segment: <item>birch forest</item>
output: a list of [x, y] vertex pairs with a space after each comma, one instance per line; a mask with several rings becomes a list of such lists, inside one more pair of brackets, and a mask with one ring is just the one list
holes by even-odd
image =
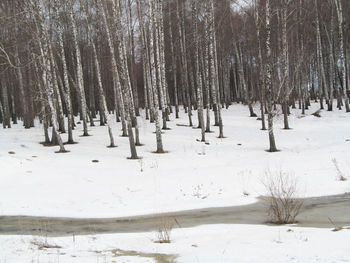
[[[294, 129], [289, 121], [290, 109], [299, 109], [303, 114], [307, 113], [311, 102], [318, 102], [320, 108], [329, 111], [343, 111], [350, 112], [349, 101], [350, 94], [349, 37], [350, 2], [346, 0], [256, 0], [246, 1], [224, 0], [1, 0], [0, 5], [0, 121], [3, 127], [9, 129], [20, 121], [25, 130], [34, 127], [34, 119], [39, 119], [43, 127], [44, 145], [58, 145], [60, 152], [66, 152], [66, 145], [75, 143], [75, 136], [95, 136], [89, 133], [89, 126], [106, 126], [106, 139], [109, 147], [117, 147], [121, 136], [129, 138], [130, 159], [138, 159], [143, 141], [138, 122], [146, 120], [154, 124], [154, 153], [166, 153], [168, 123], [172, 114], [176, 119], [181, 114], [186, 114], [187, 126], [197, 128], [199, 141], [205, 142], [207, 133], [215, 132], [219, 138], [233, 136], [225, 132], [225, 120], [221, 113], [235, 103], [246, 105], [246, 115], [260, 120], [262, 130], [266, 130], [266, 143], [270, 152], [278, 151], [278, 139], [274, 133], [274, 120], [277, 110], [283, 113], [284, 129]], [[77, 122], [82, 123], [83, 131], [74, 132]], [[62, 139], [62, 133], [68, 133], [68, 142]], [[114, 122], [120, 123], [120, 130], [112, 127]]]
[[350, 263], [350, 0], [0, 0], [0, 263], [290, 263]]

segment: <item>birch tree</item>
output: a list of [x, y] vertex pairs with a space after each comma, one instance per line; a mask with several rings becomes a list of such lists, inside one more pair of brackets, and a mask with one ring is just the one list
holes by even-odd
[[78, 42], [78, 35], [77, 26], [74, 14], [74, 9], [73, 2], [72, 0], [68, 0], [69, 10], [69, 14], [71, 22], [72, 28], [74, 45], [75, 49], [76, 61], [76, 65], [77, 84], [79, 93], [81, 110], [83, 121], [83, 136], [89, 136], [88, 132], [87, 119], [88, 115], [87, 114], [87, 106], [86, 101], [84, 84], [83, 71], [81, 59], [81, 54]]
[[154, 43], [153, 32], [156, 31], [156, 25], [154, 17], [155, 0], [148, 0], [149, 6], [149, 32], [150, 36], [149, 41], [149, 52], [150, 66], [152, 86], [153, 101], [155, 110], [154, 111], [154, 115], [156, 130], [156, 134], [157, 148], [156, 153], [164, 153], [161, 130], [159, 118], [159, 103], [157, 87], [157, 83], [156, 70], [157, 72], [154, 50]]
[[103, 2], [103, 0], [98, 0], [99, 2], [99, 6], [102, 12], [102, 15], [105, 31], [107, 35], [108, 46], [109, 48], [112, 68], [111, 71], [112, 71], [113, 85], [114, 96], [115, 112], [117, 116], [117, 109], [119, 109], [120, 114], [121, 118], [122, 128], [122, 136], [124, 137], [128, 136], [127, 131], [127, 125], [125, 116], [124, 99], [122, 95], [121, 87], [117, 65], [115, 53], [115, 49], [111, 32], [110, 31], [109, 24], [107, 18], [106, 11]]
[[201, 141], [205, 143], [205, 131], [204, 114], [203, 110], [202, 79], [201, 72], [199, 66], [199, 45], [198, 24], [198, 0], [193, 0], [192, 3], [192, 13], [193, 25], [195, 44], [195, 66], [196, 74], [197, 96], [197, 101], [198, 121], [199, 125], [198, 126], [201, 130]]
[[254, 11], [254, 15], [256, 30], [258, 45], [258, 61], [259, 65], [258, 66], [259, 68], [258, 83], [260, 91], [260, 110], [261, 118], [262, 130], [266, 130], [265, 116], [264, 112], [265, 102], [265, 95], [264, 74], [264, 67], [262, 54], [261, 33], [260, 35], [261, 22], [261, 18], [259, 12], [259, 0], [255, 0], [254, 5], [255, 9]]
[[[126, 56], [126, 51], [123, 32], [121, 21], [120, 0], [111, 0], [112, 4], [113, 12], [113, 19], [116, 23], [118, 42], [117, 46], [119, 55], [120, 67], [119, 66], [120, 75], [120, 79], [122, 88], [122, 92], [124, 103], [127, 124], [128, 130], [128, 135], [131, 154], [130, 159], [139, 159], [137, 154], [135, 141], [133, 132], [132, 127], [132, 119], [130, 118], [135, 118], [135, 126], [137, 141], [138, 139], [138, 130], [136, 117], [133, 104], [131, 104], [132, 94], [131, 84], [128, 70]], [[139, 142], [136, 143], [139, 144]]]
[[288, 47], [287, 26], [288, 8], [291, 2], [290, 0], [282, 0], [281, 4], [282, 6], [281, 14], [282, 26], [282, 42], [283, 72], [283, 93], [284, 93], [282, 105], [283, 110], [284, 122], [284, 129], [290, 129], [288, 119], [289, 106], [288, 103], [289, 103], [290, 85], [289, 60]]
[[344, 25], [345, 23], [343, 18], [343, 14], [342, 1], [340, 0], [335, 0], [338, 18], [339, 38], [340, 59], [341, 61], [342, 82], [342, 84], [345, 95], [346, 100], [345, 101], [346, 108], [346, 112], [350, 112], [349, 100], [350, 96], [350, 90], [347, 84], [347, 73], [348, 75], [346, 64], [345, 47], [344, 42], [345, 44], [344, 35]]
[[53, 76], [55, 73], [51, 64], [50, 53], [50, 43], [48, 30], [46, 26], [41, 4], [39, 0], [34, 0], [35, 7], [31, 10], [36, 11], [37, 23], [38, 32], [37, 30], [37, 36], [42, 36], [42, 38], [38, 40], [41, 55], [42, 75], [42, 80], [44, 84], [45, 89], [44, 90], [51, 113], [51, 120], [53, 132], [56, 139], [58, 143], [60, 148], [59, 152], [62, 153], [66, 152], [62, 139], [58, 131], [59, 127], [58, 126], [57, 110], [56, 109], [54, 85], [53, 80]]
[[116, 147], [113, 134], [112, 127], [112, 117], [108, 110], [105, 96], [102, 84], [101, 71], [100, 63], [98, 58], [97, 49], [93, 38], [92, 37], [92, 31], [89, 19], [89, 15], [88, 10], [85, 5], [86, 21], [88, 29], [88, 33], [92, 47], [93, 51], [95, 69], [97, 78], [97, 84], [100, 100], [101, 105], [102, 103], [102, 112], [99, 113], [103, 115], [103, 119], [106, 120], [108, 128], [108, 132], [110, 140], [109, 148], [110, 147], [111, 148]]
[[265, 79], [266, 93], [266, 99], [268, 115], [268, 123], [269, 145], [270, 143], [269, 152], [276, 152], [277, 150], [274, 134], [273, 125], [273, 98], [272, 75], [272, 64], [271, 42], [270, 44], [271, 38], [271, 29], [270, 25], [271, 21], [271, 11], [270, 0], [266, 0], [265, 20], [266, 34], [266, 75]]

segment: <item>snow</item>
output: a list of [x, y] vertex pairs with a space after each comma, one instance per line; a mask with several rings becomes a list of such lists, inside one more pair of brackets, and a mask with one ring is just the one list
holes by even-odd
[[[280, 152], [270, 153], [265, 151], [268, 147], [268, 132], [260, 130], [260, 122], [253, 118], [248, 118], [248, 107], [234, 104], [229, 110], [222, 109], [225, 139], [217, 139], [217, 127], [211, 127], [215, 133], [206, 134], [209, 145], [196, 141], [200, 136], [200, 130], [176, 125], [187, 124], [187, 116], [181, 111], [181, 119], [171, 121], [168, 126], [172, 129], [163, 133], [164, 148], [170, 153], [160, 155], [152, 153], [155, 149], [154, 125], [149, 123], [143, 118], [139, 118], [141, 141], [145, 145], [137, 148], [141, 160], [133, 161], [127, 159], [129, 152], [128, 139], [120, 137], [120, 124], [114, 124], [114, 132], [118, 148], [107, 148], [108, 142], [107, 127], [89, 127], [90, 137], [79, 137], [82, 133], [81, 123], [74, 132], [74, 137], [78, 144], [65, 146], [71, 152], [63, 154], [56, 154], [57, 147], [45, 147], [38, 143], [43, 141], [43, 131], [39, 122], [34, 129], [25, 130], [20, 124], [8, 130], [0, 129], [0, 215], [18, 215], [97, 218], [127, 216], [209, 207], [240, 205], [256, 202], [256, 197], [267, 194], [262, 182], [269, 173], [274, 175], [281, 171], [294, 175], [298, 181], [298, 196], [307, 197], [340, 194], [350, 191], [350, 180], [340, 181], [338, 172], [332, 160], [335, 159], [342, 174], [349, 180], [350, 115], [343, 111], [321, 112], [322, 118], [316, 118], [310, 114], [318, 109], [318, 104], [313, 104], [307, 115], [302, 116], [299, 110], [293, 110], [290, 119], [291, 130], [282, 130], [283, 119], [280, 112], [276, 115], [275, 132], [277, 146]], [[158, 244], [156, 232], [56, 237], [47, 237], [40, 233], [36, 236], [10, 235], [0, 235], [0, 262], [9, 263], [85, 263], [126, 262], [141, 263], [166, 262], [188, 263], [192, 262], [209, 263], [233, 262], [238, 263], [258, 262], [267, 263], [311, 263], [350, 262], [349, 244], [350, 230], [346, 229], [336, 232], [323, 228], [303, 228], [294, 226], [238, 225], [205, 225], [189, 228], [178, 228], [171, 230], [171, 244]], [[52, 248], [40, 248], [41, 244]], [[257, 104], [255, 111], [259, 112]]]
[[[350, 235], [350, 230], [334, 232], [328, 229], [303, 228], [284, 226], [222, 225], [209, 225], [192, 228], [176, 229], [172, 230], [172, 242], [168, 244], [155, 243], [157, 234], [153, 232], [146, 233], [126, 234], [94, 235], [85, 236], [52, 238], [25, 236], [0, 236], [0, 246], [2, 250], [1, 262], [21, 263], [25, 262], [52, 263], [95, 263], [114, 262], [118, 263], [127, 262], [139, 263], [162, 262], [166, 263], [175, 261], [161, 261], [160, 255], [157, 262], [155, 256], [164, 254], [176, 256], [176, 262], [181, 263], [199, 262], [204, 263], [227, 262], [248, 263], [252, 262], [287, 263], [291, 262], [314, 263], [341, 263], [350, 261], [349, 245]], [[55, 248], [39, 249], [37, 244], [58, 245], [62, 248]], [[111, 251], [117, 251], [118, 257]]]
[[[235, 104], [227, 110], [223, 108], [224, 134], [227, 138], [217, 139], [218, 127], [211, 127], [215, 133], [206, 134], [209, 145], [195, 141], [200, 138], [200, 130], [176, 125], [187, 124], [187, 116], [181, 111], [181, 119], [171, 121], [168, 126], [172, 129], [163, 133], [164, 148], [170, 153], [160, 155], [152, 153], [156, 148], [155, 143], [154, 125], [139, 117], [141, 142], [146, 145], [137, 148], [141, 160], [128, 160], [129, 152], [128, 139], [120, 137], [120, 124], [115, 124], [114, 133], [118, 147], [113, 149], [107, 148], [108, 142], [107, 127], [89, 127], [90, 137], [79, 137], [82, 133], [81, 123], [74, 132], [74, 138], [79, 144], [65, 146], [71, 152], [63, 154], [56, 154], [57, 147], [45, 147], [38, 143], [44, 140], [42, 126], [37, 123], [35, 128], [26, 130], [19, 124], [8, 130], [0, 129], [0, 181], [0, 215], [23, 215], [69, 217], [117, 217], [210, 207], [240, 205], [256, 202], [256, 197], [267, 194], [262, 182], [268, 169], [273, 174], [281, 170], [292, 174], [298, 179], [299, 189], [298, 195], [304, 197], [340, 194], [350, 191], [350, 180], [344, 182], [337, 180], [338, 173], [331, 159], [335, 158], [342, 173], [349, 179], [350, 115], [338, 110], [332, 112], [322, 111], [320, 119], [309, 114], [318, 109], [318, 104], [314, 104], [306, 116], [301, 116], [300, 110], [293, 110], [290, 120], [291, 130], [282, 130], [282, 114], [276, 116], [275, 132], [276, 142], [280, 152], [270, 153], [265, 151], [268, 147], [268, 132], [260, 130], [260, 121], [248, 117], [248, 110], [246, 106]], [[196, 123], [196, 114], [192, 117]], [[98, 164], [91, 161], [99, 160]], [[255, 111], [259, 112], [257, 104]], [[16, 154], [9, 154], [12, 150]]]

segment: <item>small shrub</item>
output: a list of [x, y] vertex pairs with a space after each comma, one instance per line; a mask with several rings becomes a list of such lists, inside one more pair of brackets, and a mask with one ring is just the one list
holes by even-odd
[[342, 171], [341, 171], [337, 161], [334, 157], [332, 160], [332, 161], [336, 169], [338, 176], [338, 180], [341, 181], [345, 181], [347, 180]]
[[298, 215], [303, 204], [303, 200], [295, 197], [297, 193], [298, 187], [297, 180], [293, 174], [285, 173], [281, 170], [273, 174], [271, 171], [267, 170], [266, 173], [266, 178], [263, 182], [269, 196], [265, 199], [268, 203], [268, 215], [270, 219], [270, 222], [278, 224], [286, 224], [295, 223], [297, 215]]
[[54, 248], [58, 249], [62, 248], [62, 247], [55, 244], [49, 244], [46, 239], [40, 238], [36, 237], [38, 238], [33, 238], [33, 239], [30, 243], [33, 245], [38, 246], [36, 247], [40, 250], [45, 249], [54, 249]]
[[162, 217], [159, 224], [158, 233], [158, 240], [155, 242], [160, 243], [171, 243], [171, 232], [173, 228], [174, 224], [174, 218], [170, 217]]

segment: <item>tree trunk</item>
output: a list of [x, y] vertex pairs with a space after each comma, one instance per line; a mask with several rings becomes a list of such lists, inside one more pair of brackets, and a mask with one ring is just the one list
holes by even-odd
[[192, 10], [193, 28], [194, 32], [195, 48], [195, 63], [196, 73], [197, 95], [197, 102], [198, 120], [199, 126], [201, 129], [201, 141], [205, 143], [205, 131], [204, 114], [203, 110], [202, 79], [201, 72], [199, 66], [199, 55], [198, 30], [198, 14], [197, 10], [198, 0], [194, 0], [192, 3]]
[[85, 10], [87, 18], [86, 20], [88, 29], [88, 34], [90, 38], [90, 41], [92, 45], [94, 60], [95, 69], [96, 73], [98, 90], [101, 107], [102, 110], [100, 112], [103, 116], [102, 120], [103, 119], [107, 122], [108, 132], [110, 140], [109, 148], [110, 147], [111, 148], [116, 147], [114, 140], [114, 138], [112, 128], [112, 117], [109, 113], [107, 106], [106, 99], [104, 93], [102, 82], [101, 73], [101, 69], [100, 64], [98, 58], [96, 46], [94, 41], [91, 36], [92, 34], [92, 30], [89, 23], [89, 15], [87, 9]]
[[77, 72], [76, 71], [77, 77], [77, 84], [79, 92], [81, 110], [83, 121], [83, 136], [89, 136], [88, 132], [87, 119], [87, 107], [85, 94], [84, 83], [83, 72], [81, 60], [81, 55], [79, 46], [78, 41], [78, 35], [76, 22], [74, 14], [73, 5], [72, 0], [69, 0], [69, 13], [72, 27], [73, 31], [73, 39], [75, 51]]
[[156, 74], [156, 70], [154, 48], [154, 41], [152, 32], [154, 32], [156, 28], [154, 27], [156, 26], [154, 16], [155, 16], [154, 11], [154, 0], [149, 0], [150, 8], [149, 35], [150, 33], [149, 42], [149, 46], [150, 68], [152, 84], [151, 86], [152, 88], [153, 97], [154, 109], [154, 116], [155, 120], [156, 132], [157, 149], [156, 153], [164, 153], [161, 130], [160, 126], [159, 117], [159, 107]]
[[266, 35], [266, 47], [267, 53], [266, 60], [266, 98], [267, 102], [268, 120], [268, 128], [270, 148], [269, 149], [270, 152], [275, 152], [277, 151], [274, 134], [273, 127], [273, 108], [272, 102], [273, 104], [273, 97], [272, 74], [272, 57], [270, 44], [271, 38], [271, 27], [270, 29], [271, 13], [270, 0], [266, 0]]
[[100, 4], [100, 8], [102, 12], [102, 14], [104, 25], [106, 31], [108, 44], [111, 56], [112, 72], [113, 82], [113, 86], [114, 98], [116, 115], [118, 116], [118, 110], [120, 115], [122, 124], [122, 136], [124, 137], [128, 136], [126, 119], [125, 116], [124, 100], [123, 100], [120, 82], [119, 79], [119, 74], [118, 72], [116, 59], [115, 55], [113, 39], [110, 30], [109, 25], [107, 19], [105, 8], [104, 8], [102, 0], [98, 0]]
[[41, 6], [41, 3], [37, 0], [36, 1], [36, 7], [38, 10], [39, 15], [38, 16], [39, 21], [38, 22], [39, 29], [38, 35], [43, 36], [38, 42], [40, 49], [42, 60], [42, 80], [44, 84], [46, 97], [47, 97], [47, 101], [51, 112], [51, 120], [54, 136], [58, 143], [60, 147], [59, 153], [66, 152], [62, 139], [58, 131], [58, 123], [57, 112], [55, 102], [55, 93], [54, 89], [55, 87], [53, 83], [53, 76], [55, 73], [51, 64], [50, 55], [50, 43], [48, 31], [45, 24], [44, 17]]
[[344, 28], [345, 23], [343, 17], [342, 1], [340, 0], [335, 0], [338, 17], [339, 37], [339, 41], [340, 45], [339, 50], [340, 48], [341, 71], [342, 69], [342, 81], [343, 89], [345, 93], [345, 100], [346, 112], [350, 112], [349, 100], [350, 98], [350, 90], [348, 86], [347, 85], [347, 75], [346, 58], [344, 34]]
[[[129, 143], [131, 155], [130, 159], [139, 159], [138, 154], [137, 156], [136, 146], [139, 142], [138, 135], [138, 129], [136, 116], [134, 107], [131, 102], [132, 98], [132, 89], [127, 65], [126, 52], [122, 25], [120, 19], [122, 15], [120, 8], [120, 0], [115, 1], [117, 2], [112, 1], [113, 13], [113, 20], [115, 21], [117, 30], [117, 35], [119, 40], [117, 45], [119, 56], [120, 68], [119, 66], [120, 74], [120, 80], [117, 76], [117, 80], [121, 81], [122, 91], [124, 102], [125, 111], [128, 130]], [[133, 119], [135, 122], [136, 135], [136, 145], [135, 140], [132, 128], [132, 123]]]

